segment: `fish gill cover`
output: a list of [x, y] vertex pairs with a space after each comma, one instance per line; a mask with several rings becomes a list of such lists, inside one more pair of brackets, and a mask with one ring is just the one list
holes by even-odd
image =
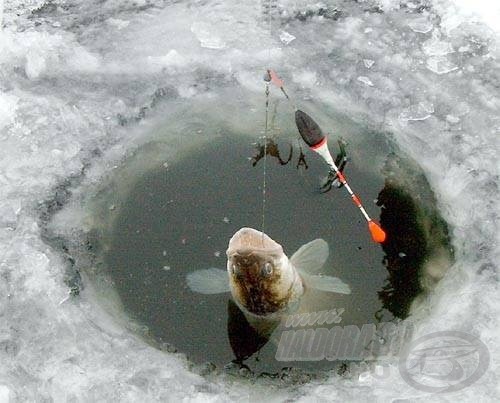
[[[444, 330], [459, 330], [480, 338], [491, 352], [490, 368], [479, 380], [459, 392], [461, 400], [498, 401], [498, 374], [500, 298], [498, 294], [499, 231], [498, 220], [498, 143], [500, 124], [498, 26], [491, 28], [468, 8], [459, 8], [465, 1], [341, 1], [310, 4], [304, 1], [277, 1], [272, 9], [272, 33], [268, 30], [267, 17], [256, 2], [83, 1], [4, 1], [0, 37], [0, 181], [2, 185], [0, 212], [1, 271], [0, 282], [0, 397], [4, 400], [123, 401], [275, 399], [325, 399], [339, 401], [410, 398], [422, 395], [402, 379], [394, 362], [385, 376], [352, 373], [288, 390], [270, 388], [258, 382], [251, 385], [216, 376], [207, 379], [190, 371], [186, 361], [147, 346], [116, 324], [92, 302], [92, 294], [62, 303], [70, 291], [64, 277], [67, 260], [43, 241], [44, 214], [57, 212], [72, 193], [75, 197], [111, 171], [123, 157], [145, 140], [140, 137], [161, 118], [179, 122], [179, 129], [197, 125], [186, 120], [186, 112], [167, 107], [176, 101], [208, 101], [235, 128], [262, 117], [245, 108], [244, 116], [217, 109], [217, 99], [241, 99], [242, 88], [255, 103], [262, 100], [262, 71], [273, 59], [300, 99], [323, 103], [353, 119], [390, 132], [399, 146], [422, 166], [436, 195], [443, 216], [450, 225], [456, 262], [413, 318], [419, 322], [418, 336]], [[60, 232], [69, 231], [78, 217], [61, 215], [58, 222]], [[499, 8], [485, 9], [485, 2], [472, 2], [488, 21]]]

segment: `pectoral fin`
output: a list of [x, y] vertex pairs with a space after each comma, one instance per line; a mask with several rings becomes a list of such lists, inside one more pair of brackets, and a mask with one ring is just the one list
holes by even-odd
[[301, 277], [302, 277], [306, 286], [307, 287], [322, 291], [329, 292], [344, 294], [350, 294], [351, 292], [349, 285], [348, 285], [338, 278], [329, 276], [317, 275], [309, 275], [301, 272]]
[[294, 253], [290, 259], [291, 263], [300, 271], [312, 274], [319, 272], [328, 258], [329, 254], [329, 250], [328, 243], [322, 239], [316, 239], [302, 246]]
[[195, 292], [205, 294], [216, 294], [228, 292], [230, 291], [227, 271], [215, 268], [210, 268], [189, 273], [186, 277], [187, 284], [192, 291]]

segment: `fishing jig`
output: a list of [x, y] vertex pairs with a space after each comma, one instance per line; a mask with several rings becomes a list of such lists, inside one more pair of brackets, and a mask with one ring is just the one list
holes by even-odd
[[290, 149], [288, 157], [286, 160], [282, 159], [279, 151], [278, 144], [271, 138], [266, 138], [265, 140], [266, 144], [263, 145], [259, 143], [255, 143], [257, 154], [252, 157], [252, 166], [256, 166], [257, 162], [261, 160], [266, 154], [276, 158], [281, 165], [287, 165], [291, 160], [293, 156], [293, 148], [290, 144]]
[[341, 184], [345, 187], [354, 203], [360, 210], [367, 221], [372, 240], [378, 243], [383, 243], [386, 238], [386, 234], [379, 225], [370, 218], [363, 206], [359, 198], [352, 190], [342, 172], [333, 159], [328, 148], [327, 142], [327, 138], [322, 132], [319, 126], [311, 117], [301, 110], [295, 111], [295, 118], [297, 127], [301, 136], [310, 149], [319, 154], [326, 162], [330, 167], [329, 178], [333, 178], [339, 180]]
[[345, 144], [339, 142], [341, 151], [334, 162], [327, 144], [327, 138], [323, 133], [318, 124], [306, 113], [296, 108], [284, 88], [284, 83], [273, 70], [267, 70], [267, 74], [265, 80], [277, 86], [294, 107], [295, 113], [295, 121], [299, 132], [302, 138], [312, 151], [316, 152], [323, 158], [330, 168], [327, 180], [321, 189], [325, 192], [330, 190], [333, 185], [338, 184], [338, 187], [344, 186], [350, 195], [353, 202], [360, 210], [367, 222], [369, 231], [374, 242], [383, 243], [386, 238], [386, 234], [379, 224], [371, 219], [363, 206], [359, 197], [353, 192], [346, 179], [342, 171], [347, 161], [345, 153]]

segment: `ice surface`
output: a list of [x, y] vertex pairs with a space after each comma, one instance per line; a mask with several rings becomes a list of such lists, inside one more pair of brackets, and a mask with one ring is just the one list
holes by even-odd
[[411, 19], [408, 23], [409, 27], [415, 32], [422, 33], [426, 33], [430, 32], [433, 28], [433, 24], [429, 21], [428, 17], [422, 16], [423, 17], [419, 17]]
[[108, 24], [115, 27], [120, 30], [127, 27], [129, 25], [130, 21], [122, 20], [121, 19], [109, 18], [107, 21]]
[[367, 86], [373, 87], [374, 85], [370, 79], [368, 77], [364, 76], [360, 76], [356, 78], [358, 79], [357, 80], [362, 83], [366, 85]]
[[458, 69], [458, 66], [452, 62], [445, 56], [434, 56], [427, 59], [426, 63], [426, 67], [431, 71], [439, 75], [449, 73]]
[[297, 38], [296, 37], [285, 31], [282, 31], [279, 36], [281, 42], [287, 45]]
[[10, 94], [0, 93], [1, 97], [0, 98], [0, 130], [9, 124], [13, 122], [15, 114], [17, 108], [17, 104], [18, 98]]
[[439, 32], [434, 31], [432, 37], [423, 43], [423, 49], [426, 54], [430, 56], [442, 56], [454, 52], [453, 48], [449, 42], [441, 40]]
[[370, 69], [373, 65], [375, 62], [374, 60], [368, 59], [363, 59], [363, 62], [366, 68]]
[[222, 38], [213, 32], [212, 26], [206, 23], [202, 23], [196, 22], [191, 26], [191, 30], [195, 35], [200, 42], [200, 46], [211, 49], [220, 49], [225, 47], [226, 45]]
[[151, 56], [148, 59], [152, 64], [161, 67], [180, 68], [184, 66], [188, 63], [188, 60], [180, 54], [174, 49], [171, 49], [166, 55], [157, 57]]
[[[400, 146], [420, 163], [437, 195], [442, 213], [451, 226], [456, 263], [425, 302], [414, 310], [420, 334], [456, 328], [480, 336], [491, 353], [490, 370], [477, 382], [460, 392], [460, 401], [499, 401], [500, 299], [498, 292], [498, 264], [500, 258], [498, 210], [500, 100], [498, 92], [499, 61], [497, 2], [457, 0], [456, 4], [443, 0], [410, 3], [428, 5], [425, 16], [418, 7], [404, 7], [411, 2], [384, 0], [379, 13], [376, 1], [337, 2], [344, 13], [337, 20], [322, 18], [309, 1], [280, 0], [272, 33], [256, 1], [197, 2], [131, 1], [9, 1], [4, 4], [3, 30], [0, 34], [0, 214], [0, 346], [0, 401], [202, 401], [267, 400], [382, 401], [410, 400], [456, 401], [457, 395], [423, 396], [402, 380], [393, 361], [386, 375], [355, 373], [291, 388], [277, 389], [261, 383], [251, 384], [215, 374], [207, 378], [194, 374], [181, 356], [151, 348], [108, 317], [95, 302], [90, 288], [61, 304], [70, 291], [64, 279], [66, 260], [42, 240], [44, 209], [58, 211], [74, 185], [76, 201], [139, 144], [162, 118], [178, 122], [179, 129], [195, 132], [204, 126], [203, 114], [190, 115], [191, 108], [176, 113], [175, 104], [188, 97], [191, 106], [204, 102], [206, 115], [217, 113], [232, 126], [258, 127], [262, 119], [262, 72], [269, 65], [277, 69], [298, 100], [309, 99], [308, 106], [328, 116], [331, 110], [389, 131]], [[69, 214], [60, 220], [60, 230], [70, 232], [84, 229], [84, 218]], [[362, 56], [375, 61], [377, 68], [370, 70], [370, 79], [378, 86], [352, 85], [367, 70], [359, 61]], [[277, 28], [282, 25], [302, 38], [283, 46]], [[235, 114], [216, 107], [221, 98], [246, 107]], [[439, 29], [438, 41], [428, 33]], [[486, 29], [480, 19], [491, 23]]]
[[429, 102], [423, 101], [404, 109], [399, 116], [400, 120], [407, 121], [420, 121], [428, 119], [434, 112], [434, 108], [433, 104]]

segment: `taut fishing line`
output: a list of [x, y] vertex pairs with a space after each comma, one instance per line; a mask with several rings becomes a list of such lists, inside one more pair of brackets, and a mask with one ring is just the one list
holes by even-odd
[[266, 83], [266, 88], [265, 92], [266, 96], [265, 109], [265, 119], [264, 142], [264, 155], [263, 172], [262, 195], [262, 215], [261, 219], [262, 219], [261, 223], [262, 241], [264, 247], [264, 236], [265, 224], [266, 202], [266, 190], [267, 168], [267, 141], [268, 125], [269, 103], [269, 83]]
[[[267, 138], [268, 130], [269, 108], [269, 86], [270, 78], [267, 72], [263, 79], [266, 81], [265, 94], [266, 98], [265, 105], [265, 119], [264, 142], [264, 153], [263, 172], [262, 195], [262, 208], [261, 221], [262, 243], [264, 247], [265, 216], [266, 214], [266, 202], [267, 158]], [[269, 40], [273, 39], [272, 38], [272, 4], [273, 0], [269, 0], [267, 4], [268, 27], [269, 33]], [[268, 49], [268, 60], [270, 63], [271, 57], [271, 45], [269, 42]]]
[[[269, 84], [272, 83], [278, 87], [292, 106], [295, 111], [295, 121], [300, 135], [309, 148], [320, 155], [330, 167], [329, 177], [333, 180], [333, 176], [338, 179], [347, 191], [353, 202], [358, 207], [368, 224], [368, 229], [374, 242], [379, 243], [383, 243], [386, 239], [385, 231], [381, 228], [379, 224], [372, 220], [363, 206], [360, 199], [352, 190], [342, 172], [342, 164], [339, 169], [334, 161], [328, 148], [327, 139], [318, 125], [311, 117], [304, 112], [298, 109], [285, 90], [283, 80], [279, 78], [275, 71], [271, 69], [267, 69], [264, 79], [266, 83], [266, 106], [265, 117], [264, 146], [264, 165], [262, 195], [262, 243], [264, 243], [266, 188], [267, 162], [267, 141], [268, 125], [269, 103]], [[268, 24], [270, 39], [272, 38], [272, 19], [271, 10], [273, 0], [269, 0], [268, 7]], [[270, 62], [271, 55], [269, 43], [268, 50], [268, 57]]]

